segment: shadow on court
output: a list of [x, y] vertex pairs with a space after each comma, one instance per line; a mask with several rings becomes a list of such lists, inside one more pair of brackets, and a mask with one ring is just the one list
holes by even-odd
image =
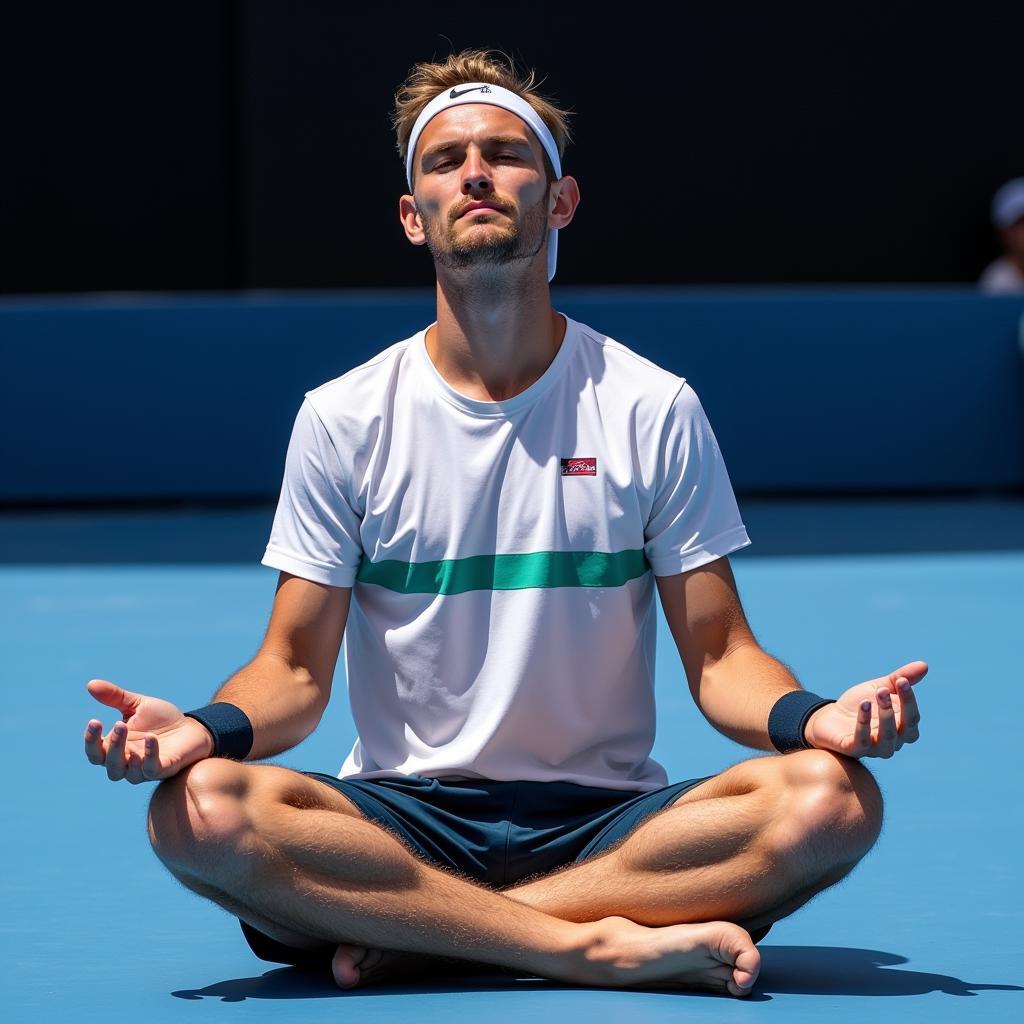
[[[976, 996], [985, 991], [1024, 991], [1022, 986], [964, 981], [947, 975], [889, 968], [909, 962], [907, 957], [876, 950], [835, 947], [792, 946], [771, 946], [762, 948], [762, 972], [754, 991], [744, 1002], [769, 1001], [772, 993], [797, 995], [888, 996], [918, 996], [936, 992], [954, 996]], [[249, 999], [358, 998], [389, 995], [452, 994], [468, 990], [513, 992], [570, 990], [578, 987], [534, 977], [519, 977], [488, 968], [439, 970], [431, 981], [420, 976], [404, 981], [347, 990], [338, 989], [326, 973], [284, 966], [259, 976], [220, 981], [197, 989], [180, 989], [170, 994], [184, 1000], [218, 999], [223, 1002], [239, 1002]], [[651, 986], [631, 988], [629, 992], [662, 992], [678, 996], [734, 999], [708, 992], [687, 992]]]
[[203, 988], [178, 990], [170, 994], [180, 999], [195, 1000], [214, 998], [226, 1002], [239, 1002], [248, 999], [292, 999], [337, 997], [346, 999], [381, 995], [452, 994], [468, 990], [481, 991], [552, 991], [576, 987], [532, 977], [517, 978], [490, 970], [439, 972], [432, 981], [420, 976], [408, 980], [341, 991], [333, 982], [327, 973], [294, 967], [281, 967], [259, 976], [235, 979], [214, 983]]
[[1024, 992], [1023, 986], [992, 983], [969, 982], [947, 975], [891, 968], [910, 962], [907, 957], [883, 951], [859, 948], [800, 946], [770, 946], [763, 949], [762, 973], [754, 990], [801, 995], [894, 996], [920, 995], [935, 992], [956, 996], [974, 996], [987, 990]]

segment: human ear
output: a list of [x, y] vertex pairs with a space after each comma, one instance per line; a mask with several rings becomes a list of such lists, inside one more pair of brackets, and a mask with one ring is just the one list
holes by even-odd
[[566, 175], [552, 185], [552, 200], [549, 212], [549, 227], [560, 229], [566, 227], [572, 220], [580, 201], [580, 194], [578, 184], [573, 177]]
[[417, 245], [425, 244], [426, 239], [423, 231], [421, 215], [413, 195], [402, 195], [400, 202], [400, 220], [407, 237], [412, 244]]

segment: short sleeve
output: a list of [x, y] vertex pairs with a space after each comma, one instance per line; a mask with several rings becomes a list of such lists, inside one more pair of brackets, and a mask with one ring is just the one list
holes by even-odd
[[698, 567], [750, 544], [718, 443], [695, 391], [683, 380], [667, 411], [658, 443], [653, 499], [645, 533], [644, 551], [656, 576], [675, 575]]
[[307, 396], [296, 417], [286, 455], [284, 478], [269, 540], [262, 564], [314, 581], [340, 587], [353, 587], [362, 554], [360, 535], [361, 518], [348, 499], [348, 480], [337, 451], [320, 417]]

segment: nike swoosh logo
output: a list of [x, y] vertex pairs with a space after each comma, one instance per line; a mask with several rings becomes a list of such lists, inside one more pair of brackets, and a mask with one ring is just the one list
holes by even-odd
[[479, 90], [480, 91], [489, 93], [491, 90], [487, 85], [479, 87], [473, 87], [459, 91], [452, 89], [449, 94], [449, 98], [453, 99], [471, 91]]

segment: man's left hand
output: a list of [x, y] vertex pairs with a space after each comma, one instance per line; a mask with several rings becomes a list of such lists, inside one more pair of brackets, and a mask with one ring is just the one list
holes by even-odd
[[915, 742], [919, 737], [920, 710], [912, 688], [927, 675], [928, 667], [924, 661], [913, 661], [885, 676], [858, 684], [848, 690], [836, 701], [815, 711], [805, 726], [805, 738], [814, 748], [829, 750], [854, 758], [867, 757], [889, 758], [905, 744]]

